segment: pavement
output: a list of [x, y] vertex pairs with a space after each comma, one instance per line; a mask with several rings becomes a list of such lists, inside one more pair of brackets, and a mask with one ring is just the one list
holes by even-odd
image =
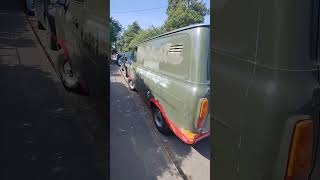
[[210, 147], [209, 138], [204, 139], [196, 144], [191, 146], [186, 144], [174, 135], [165, 136], [158, 132], [153, 123], [153, 119], [151, 110], [137, 93], [128, 89], [127, 80], [124, 72], [118, 69], [114, 61], [110, 67], [110, 127], [111, 131], [110, 136], [110, 160], [111, 180], [124, 179], [139, 179], [144, 180], [165, 179], [174, 180], [178, 179], [191, 180], [210, 180]]
[[70, 180], [93, 179], [107, 179], [106, 169], [108, 169], [106, 159], [107, 142], [106, 118], [97, 112], [89, 97], [72, 93], [65, 90], [55, 72], [50, 60], [55, 59], [54, 52], [51, 52], [41, 45], [44, 36], [44, 32], [35, 35], [34, 27], [35, 21], [23, 13], [23, 0], [12, 0], [1, 3], [0, 10], [0, 107], [0, 180], [30, 179], [35, 180], [66, 179]]

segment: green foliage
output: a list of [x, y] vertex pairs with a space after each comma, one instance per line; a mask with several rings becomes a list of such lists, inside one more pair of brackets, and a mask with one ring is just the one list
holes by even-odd
[[129, 48], [131, 49], [136, 45], [144, 41], [145, 40], [146, 40], [161, 34], [164, 33], [165, 33], [165, 29], [163, 27], [157, 28], [153, 26], [151, 26], [151, 27], [145, 30], [140, 30], [138, 34], [134, 37], [130, 43]]
[[122, 29], [121, 24], [116, 20], [111, 17], [110, 18], [110, 40], [112, 45], [114, 45], [118, 39], [121, 31]]
[[202, 1], [196, 0], [168, 0], [168, 7], [166, 12], [168, 16], [163, 26], [158, 28], [153, 26], [145, 30], [141, 29], [139, 25], [136, 21], [129, 25], [122, 35], [119, 39], [117, 44], [120, 51], [128, 51], [133, 50], [134, 46], [146, 40], [166, 32], [183, 27], [194, 24], [203, 23], [205, 15], [209, 14], [209, 10]]
[[133, 39], [134, 39], [141, 29], [138, 23], [136, 21], [134, 22], [130, 25], [128, 26], [127, 30], [125, 30], [120, 40], [119, 39], [119, 43], [118, 47], [119, 46], [121, 51], [129, 51], [130, 44]]
[[204, 16], [208, 14], [209, 10], [201, 0], [201, 2], [197, 0], [169, 0], [169, 4], [166, 12], [168, 16], [167, 20], [165, 22], [164, 27], [169, 31], [183, 27], [194, 24], [203, 23], [204, 21]]

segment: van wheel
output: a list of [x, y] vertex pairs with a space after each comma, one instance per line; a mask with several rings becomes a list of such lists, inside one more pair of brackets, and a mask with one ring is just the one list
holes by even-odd
[[69, 90], [77, 90], [79, 87], [79, 81], [75, 74], [73, 72], [70, 64], [68, 60], [64, 58], [64, 55], [62, 54], [60, 54], [58, 58], [58, 74], [65, 88]]
[[153, 112], [154, 122], [158, 130], [159, 131], [163, 134], [165, 135], [169, 135], [171, 132], [171, 131], [164, 119], [162, 115], [160, 110], [156, 107], [154, 105], [153, 110]]
[[130, 79], [128, 80], [129, 88], [130, 90], [134, 91], [135, 89], [135, 85], [132, 79]]

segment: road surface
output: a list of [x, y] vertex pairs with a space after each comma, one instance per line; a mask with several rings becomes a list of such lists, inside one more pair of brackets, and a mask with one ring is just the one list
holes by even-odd
[[106, 156], [101, 153], [105, 147], [101, 142], [106, 142], [106, 129], [102, 127], [104, 118], [92, 108], [88, 98], [65, 91], [58, 78], [43, 48], [34, 33], [27, 17], [23, 11], [23, 0], [12, 0], [1, 3], [0, 10], [0, 122], [0, 180], [12, 180], [31, 179], [35, 180], [66, 179], [106, 179]]

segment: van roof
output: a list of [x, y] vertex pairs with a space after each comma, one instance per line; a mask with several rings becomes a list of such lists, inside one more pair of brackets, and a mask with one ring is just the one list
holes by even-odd
[[154, 37], [148, 39], [143, 41], [142, 42], [135, 45], [136, 46], [140, 44], [144, 43], [148, 41], [162, 37], [167, 35], [172, 34], [183, 31], [190, 29], [196, 28], [199, 27], [208, 27], [209, 29], [210, 25], [208, 24], [202, 24], [204, 23], [200, 24], [191, 25], [184, 27], [171, 31], [164, 33]]

